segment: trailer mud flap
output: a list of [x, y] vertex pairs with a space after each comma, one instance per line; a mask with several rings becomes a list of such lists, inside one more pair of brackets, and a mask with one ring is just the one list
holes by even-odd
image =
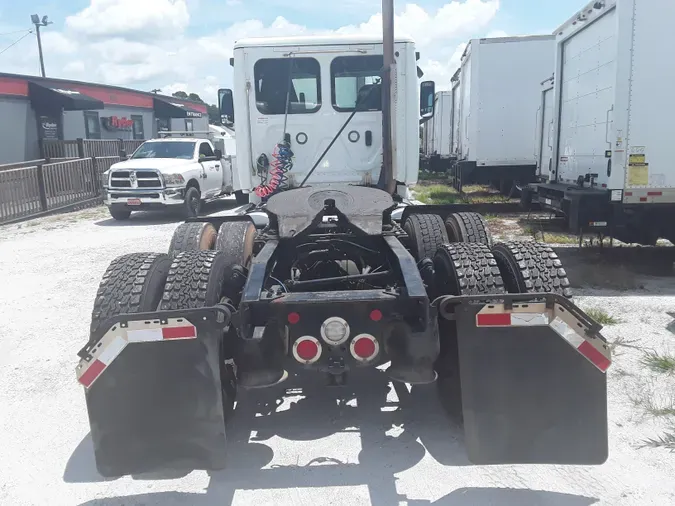
[[107, 332], [98, 340], [90, 343], [80, 352], [81, 360], [76, 372], [78, 380], [84, 387], [97, 468], [101, 475], [109, 477], [167, 470], [222, 469], [225, 464], [225, 428], [220, 369], [222, 334], [230, 319], [230, 310], [222, 305], [213, 308], [146, 314], [122, 315], [106, 323]]
[[475, 464], [567, 464], [590, 465], [603, 463], [608, 457], [606, 371], [610, 364], [610, 355], [605, 341], [597, 331], [601, 328], [566, 299], [552, 295], [544, 302], [519, 302], [524, 296], [501, 296], [499, 303], [489, 304], [475, 300], [441, 302], [441, 314], [454, 314], [457, 328], [460, 389], [468, 459]]

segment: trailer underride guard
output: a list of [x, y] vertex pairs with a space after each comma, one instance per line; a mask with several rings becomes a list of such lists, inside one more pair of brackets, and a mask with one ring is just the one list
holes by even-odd
[[475, 464], [529, 463], [600, 464], [608, 458], [606, 372], [610, 364], [610, 352], [595, 323], [570, 301], [569, 282], [558, 258], [549, 247], [535, 243], [494, 243], [480, 215], [446, 209], [447, 220], [421, 206], [407, 206], [402, 224], [391, 218], [396, 205], [390, 193], [374, 188], [351, 186], [316, 186], [279, 192], [257, 208], [257, 228], [252, 215], [195, 217], [177, 228], [168, 254], [137, 253], [115, 258], [103, 277], [93, 310], [90, 340], [82, 350], [76, 376], [85, 389], [97, 467], [104, 477], [168, 469], [220, 469], [226, 466], [226, 419], [233, 409], [238, 388], [275, 387], [300, 368], [313, 369], [332, 385], [343, 385], [354, 368], [386, 365], [391, 380], [413, 384], [438, 382], [440, 396], [448, 395], [448, 384], [460, 390], [468, 458]]

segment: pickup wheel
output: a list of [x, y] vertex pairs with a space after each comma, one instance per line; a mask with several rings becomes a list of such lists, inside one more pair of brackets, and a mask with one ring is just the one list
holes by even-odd
[[169, 254], [172, 255], [185, 251], [192, 251], [213, 250], [216, 240], [217, 232], [215, 228], [211, 223], [201, 222], [187, 222], [178, 226], [173, 235], [169, 249]]
[[[174, 310], [199, 308], [212, 306], [218, 304], [224, 296], [226, 283], [225, 276], [227, 261], [226, 257], [221, 251], [186, 251], [177, 254], [174, 258], [169, 270], [159, 310]], [[222, 386], [222, 397], [224, 414], [226, 419], [233, 412], [236, 395], [236, 374], [231, 358], [236, 332], [228, 332], [220, 349], [220, 366]]]
[[128, 220], [131, 214], [131, 211], [127, 209], [123, 206], [109, 206], [109, 212], [113, 219], [118, 220]]
[[155, 311], [159, 305], [171, 262], [170, 258], [167, 254], [151, 253], [134, 253], [121, 256], [113, 260], [104, 274], [98, 289], [94, 305], [90, 330], [93, 333], [99, 330], [100, 325], [107, 319], [120, 314], [146, 312]]
[[187, 218], [200, 216], [199, 215], [201, 208], [201, 195], [198, 189], [194, 187], [189, 187], [186, 191], [184, 201], [184, 213]]

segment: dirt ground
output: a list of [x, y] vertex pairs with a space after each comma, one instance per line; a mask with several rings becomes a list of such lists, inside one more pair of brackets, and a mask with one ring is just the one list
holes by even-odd
[[[296, 377], [276, 388], [243, 393], [228, 429], [230, 465], [223, 472], [105, 479], [96, 474], [83, 391], [75, 380], [76, 353], [86, 341], [94, 295], [103, 272], [114, 257], [129, 252], [166, 251], [178, 218], [140, 213], [125, 224], [112, 221], [102, 207], [0, 228], [0, 244], [2, 337], [0, 341], [0, 477], [0, 504], [53, 506], [212, 505], [310, 505], [319, 504], [374, 505], [505, 506], [675, 505], [675, 435], [670, 443], [668, 435], [675, 432], [675, 373], [667, 362], [675, 350], [675, 281], [672, 258], [660, 251], [606, 252], [555, 244], [575, 289], [575, 303], [607, 322], [602, 334], [612, 343], [614, 361], [608, 373], [609, 436], [610, 458], [602, 466], [473, 466], [466, 460], [463, 430], [445, 416], [433, 385], [413, 390], [393, 386], [382, 373], [372, 372], [365, 378], [356, 377], [339, 395], [322, 387], [314, 377]], [[534, 239], [523, 232], [517, 217], [488, 217], [495, 237]]]

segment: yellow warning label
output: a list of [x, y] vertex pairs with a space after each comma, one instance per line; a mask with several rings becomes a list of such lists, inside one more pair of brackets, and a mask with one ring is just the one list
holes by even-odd
[[631, 154], [629, 157], [629, 164], [644, 164], [646, 161], [645, 155], [643, 154]]
[[649, 164], [645, 163], [630, 163], [628, 169], [628, 186], [647, 186], [649, 181]]

